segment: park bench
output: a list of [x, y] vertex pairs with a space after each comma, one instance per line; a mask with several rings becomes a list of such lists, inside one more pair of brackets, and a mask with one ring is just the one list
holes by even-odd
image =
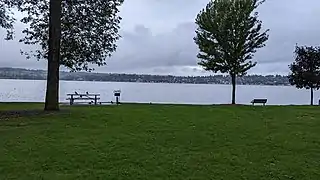
[[267, 103], [267, 99], [254, 99], [251, 101], [252, 105], [257, 104], [261, 104], [265, 105]]
[[98, 104], [98, 100], [100, 100], [100, 94], [89, 94], [88, 92], [85, 94], [80, 94], [76, 92], [72, 94], [67, 94], [68, 98], [65, 100], [69, 100], [70, 101], [70, 105], [73, 105], [76, 100], [83, 100], [81, 101], [85, 100], [89, 100], [89, 104], [95, 103], [93, 104], [96, 105]]

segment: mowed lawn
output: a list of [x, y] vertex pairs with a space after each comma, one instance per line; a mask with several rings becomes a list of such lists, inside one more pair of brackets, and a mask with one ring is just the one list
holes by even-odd
[[[286, 179], [296, 180], [311, 179], [320, 179], [320, 108], [303, 106], [272, 107], [232, 106], [195, 106], [173, 105], [122, 105], [118, 106], [92, 106], [64, 107], [62, 113], [14, 118], [0, 121], [0, 179], [60, 179], [121, 179], [132, 180], [143, 179], [148, 180], [157, 179], [161, 180], [166, 179], [197, 179], [201, 180], [214, 179], [228, 179], [232, 180], [245, 179], [257, 180]], [[0, 109], [34, 109], [41, 108], [42, 104], [0, 104]]]

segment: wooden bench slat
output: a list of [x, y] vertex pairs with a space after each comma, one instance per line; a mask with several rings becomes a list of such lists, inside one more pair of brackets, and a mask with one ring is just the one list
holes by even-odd
[[267, 99], [253, 99], [251, 102], [253, 105], [257, 103], [264, 104], [264, 106], [267, 102]]
[[96, 100], [94, 99], [100, 100], [100, 98], [68, 98], [65, 100], [73, 100], [71, 99], [76, 100]]
[[254, 101], [250, 101], [253, 102], [259, 103], [262, 102], [267, 102], [267, 100], [252, 100]]
[[67, 96], [100, 96], [100, 94], [67, 94]]

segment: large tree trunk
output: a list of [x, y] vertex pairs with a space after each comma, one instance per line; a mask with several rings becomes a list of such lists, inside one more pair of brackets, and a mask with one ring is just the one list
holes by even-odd
[[312, 97], [314, 97], [313, 88], [311, 88], [311, 105], [312, 107], [314, 98]]
[[232, 84], [232, 104], [236, 104], [236, 99], [235, 101], [236, 95], [236, 75], [235, 74], [231, 74]]
[[50, 0], [50, 4], [49, 27], [49, 42], [48, 63], [47, 86], [46, 92], [45, 109], [47, 111], [55, 111], [59, 110], [59, 69], [60, 53], [61, 31], [61, 22], [62, 0]]

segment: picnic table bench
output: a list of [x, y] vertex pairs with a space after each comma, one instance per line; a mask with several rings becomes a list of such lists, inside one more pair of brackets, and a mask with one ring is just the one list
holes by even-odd
[[253, 105], [257, 103], [260, 104], [258, 103], [265, 105], [267, 103], [267, 99], [254, 99], [251, 101], [252, 105]]
[[70, 105], [73, 105], [74, 103], [74, 101], [79, 100], [90, 100], [89, 104], [94, 103], [94, 105], [97, 105], [98, 104], [98, 100], [100, 100], [100, 94], [89, 94], [88, 92], [84, 94], [80, 94], [76, 92], [72, 94], [67, 94], [67, 96], [70, 96], [65, 100], [69, 100], [70, 101]]

